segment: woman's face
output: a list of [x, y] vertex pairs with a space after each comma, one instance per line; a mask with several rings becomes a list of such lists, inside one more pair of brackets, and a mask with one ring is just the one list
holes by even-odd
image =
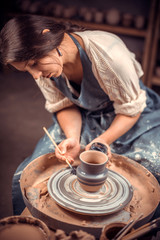
[[63, 70], [63, 65], [62, 56], [59, 56], [59, 55], [56, 49], [52, 50], [54, 51], [48, 52], [50, 53], [46, 56], [40, 59], [36, 60], [31, 60], [24, 62], [14, 62], [10, 63], [13, 67], [20, 71], [26, 71], [30, 73], [33, 77], [35, 79], [39, 78], [41, 76], [49, 78], [53, 76], [53, 77], [57, 77], [60, 76]]

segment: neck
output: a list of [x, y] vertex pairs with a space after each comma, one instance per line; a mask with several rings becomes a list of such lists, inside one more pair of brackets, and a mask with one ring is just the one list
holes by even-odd
[[[73, 41], [68, 34], [67, 35], [66, 33], [63, 41], [65, 41], [61, 44], [64, 44], [63, 49], [67, 49], [68, 50], [63, 52], [65, 52], [63, 60], [63, 71], [69, 80], [71, 80], [79, 84], [81, 83], [83, 75], [83, 70], [81, 61], [79, 51], [77, 47]], [[73, 34], [75, 38], [77, 38], [78, 41], [77, 35]]]

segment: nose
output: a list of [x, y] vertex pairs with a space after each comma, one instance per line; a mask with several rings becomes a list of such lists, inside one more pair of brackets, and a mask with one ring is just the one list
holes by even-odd
[[32, 76], [34, 79], [38, 79], [41, 75], [42, 77], [42, 72], [38, 70], [34, 69], [35, 70], [28, 69], [28, 71]]

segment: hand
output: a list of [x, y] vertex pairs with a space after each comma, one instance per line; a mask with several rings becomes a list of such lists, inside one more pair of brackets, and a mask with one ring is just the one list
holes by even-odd
[[64, 140], [58, 145], [58, 146], [61, 151], [61, 154], [56, 147], [55, 152], [55, 154], [57, 158], [61, 161], [65, 161], [67, 157], [67, 160], [71, 163], [73, 163], [75, 158], [77, 157], [80, 151], [80, 143], [74, 138], [68, 138]]
[[89, 150], [91, 146], [94, 142], [99, 142], [107, 146], [107, 155], [110, 160], [111, 156], [111, 151], [110, 147], [102, 138], [98, 137], [99, 138], [96, 138], [85, 147], [85, 150]]

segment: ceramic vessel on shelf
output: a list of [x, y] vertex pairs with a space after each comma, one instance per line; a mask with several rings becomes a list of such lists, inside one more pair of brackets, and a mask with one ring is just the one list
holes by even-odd
[[[108, 168], [107, 170], [106, 165], [108, 161], [108, 156], [103, 152], [99, 150], [87, 150], [89, 151], [85, 151], [80, 154], [80, 164], [77, 168], [76, 172], [77, 176], [77, 180], [78, 180], [80, 185], [82, 189], [88, 192], [97, 192], [102, 186], [106, 180], [107, 178], [108, 172]], [[93, 145], [90, 149], [94, 149]]]

